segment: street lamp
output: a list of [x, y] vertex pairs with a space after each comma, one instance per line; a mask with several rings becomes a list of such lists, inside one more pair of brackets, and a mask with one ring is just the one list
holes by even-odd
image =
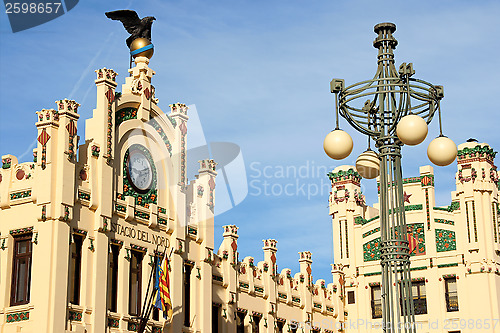
[[[440, 135], [430, 143], [427, 154], [430, 160], [436, 165], [443, 166], [453, 162], [457, 154], [457, 148], [453, 141], [442, 135], [440, 101], [444, 96], [442, 87], [412, 77], [415, 72], [411, 63], [402, 63], [398, 71], [395, 66], [393, 50], [397, 47], [397, 40], [392, 36], [397, 27], [392, 23], [380, 23], [373, 28], [377, 36], [373, 44], [378, 51], [378, 67], [373, 79], [362, 81], [346, 87], [343, 79], [333, 79], [330, 84], [331, 92], [335, 94], [336, 118], [336, 128], [325, 137], [324, 148], [327, 155], [335, 159], [347, 158], [352, 149], [352, 140], [347, 133], [339, 129], [339, 113], [356, 130], [368, 136], [368, 150], [361, 154], [356, 161], [356, 168], [362, 177], [370, 179], [380, 175], [380, 225], [381, 240], [380, 244], [382, 279], [382, 317], [385, 332], [415, 332], [415, 315], [411, 288], [409, 243], [405, 218], [401, 160], [401, 145], [416, 145], [424, 141], [428, 131], [427, 127], [437, 110], [439, 117]], [[379, 154], [370, 149], [370, 139], [374, 141]]]

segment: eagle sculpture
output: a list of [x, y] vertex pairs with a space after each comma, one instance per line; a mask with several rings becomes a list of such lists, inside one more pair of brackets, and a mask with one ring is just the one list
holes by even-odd
[[104, 14], [109, 18], [113, 20], [117, 20], [121, 21], [123, 25], [127, 32], [131, 34], [131, 36], [125, 40], [128, 47], [131, 45], [132, 41], [138, 38], [145, 38], [151, 41], [151, 31], [153, 20], [155, 20], [155, 17], [149, 16], [140, 19], [138, 15], [135, 11], [131, 10], [115, 10], [117, 11], [107, 12]]

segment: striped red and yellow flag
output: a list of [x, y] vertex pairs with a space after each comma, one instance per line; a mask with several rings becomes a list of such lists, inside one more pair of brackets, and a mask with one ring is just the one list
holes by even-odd
[[173, 313], [170, 292], [169, 272], [168, 267], [168, 258], [164, 258], [162, 267], [158, 262], [157, 273], [157, 287], [158, 285], [157, 298], [155, 304], [157, 308], [163, 311], [163, 315], [165, 319], [169, 320], [171, 318]]

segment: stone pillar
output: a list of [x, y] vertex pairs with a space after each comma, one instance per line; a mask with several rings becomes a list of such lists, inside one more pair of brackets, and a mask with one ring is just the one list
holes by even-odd
[[333, 279], [333, 284], [337, 287], [337, 291], [334, 295], [334, 314], [337, 314], [337, 322], [345, 322], [345, 313], [344, 315], [345, 307], [345, 275], [340, 265], [332, 264], [332, 269], [331, 271]]
[[201, 186], [200, 190], [202, 194], [199, 198], [199, 193], [198, 188], [192, 190], [198, 193], [194, 193], [193, 197], [202, 199], [197, 201], [197, 221], [194, 222], [198, 224], [198, 230], [205, 246], [213, 250], [214, 246], [214, 219], [215, 197], [215, 182], [217, 174], [216, 169], [217, 163], [211, 159], [199, 160], [200, 166], [198, 179], [196, 181], [197, 187]]
[[47, 221], [37, 225], [38, 233], [38, 244], [33, 244], [32, 273], [37, 272], [41, 272], [41, 274], [33, 274], [31, 281], [31, 290], [35, 290], [38, 292], [33, 292], [31, 301], [35, 308], [33, 319], [39, 326], [41, 331], [52, 332], [65, 332], [66, 325], [68, 297], [67, 299], [68, 281], [68, 268], [69, 240], [70, 228], [68, 224], [57, 221]]
[[175, 136], [173, 144], [172, 159], [176, 176], [178, 180], [178, 184], [183, 190], [186, 185], [187, 178], [186, 174], [187, 170], [186, 165], [186, 147], [187, 143], [186, 139], [187, 133], [187, 122], [189, 118], [187, 114], [188, 108], [185, 104], [180, 103], [170, 104], [171, 111], [170, 116], [175, 122], [177, 126], [175, 128]]
[[236, 270], [238, 261], [237, 243], [238, 235], [237, 233], [238, 227], [234, 225], [227, 225], [223, 227], [224, 231], [223, 236], [223, 240], [220, 249], [223, 252], [218, 254], [221, 255], [227, 251], [228, 259], [224, 263], [223, 272], [224, 282], [227, 283], [226, 299], [225, 303], [227, 304], [227, 332], [235, 332], [237, 322], [236, 315], [238, 298], [237, 300], [238, 279]]
[[268, 325], [267, 332], [274, 332], [274, 328], [277, 317], [277, 288], [276, 279], [277, 269], [276, 265], [277, 241], [274, 239], [263, 240], [264, 262], [263, 276], [262, 277], [267, 298], [267, 308], [263, 309], [264, 312], [262, 320], [267, 319]]
[[94, 332], [98, 332], [102, 328], [106, 327], [107, 323], [107, 291], [108, 255], [109, 247], [108, 238], [104, 233], [96, 232], [94, 242], [95, 252], [88, 255], [93, 255], [93, 276], [91, 282], [93, 299], [87, 304], [91, 303], [93, 308], [92, 319], [92, 327], [94, 327]]
[[37, 205], [42, 206], [46, 206], [46, 218], [51, 219], [55, 217], [57, 213], [57, 209], [55, 201], [56, 183], [57, 173], [57, 163], [59, 119], [59, 112], [53, 109], [44, 109], [37, 111], [38, 119], [36, 125], [38, 132], [37, 142], [38, 141], [36, 154], [37, 158], [36, 168], [36, 182], [34, 190], [37, 200]]

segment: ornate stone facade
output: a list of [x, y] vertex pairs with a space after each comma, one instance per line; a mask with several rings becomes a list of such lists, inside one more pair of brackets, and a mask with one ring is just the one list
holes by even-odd
[[0, 331], [5, 332], [137, 332], [138, 325], [134, 317], [139, 313], [148, 288], [148, 281], [156, 257], [161, 253], [171, 254], [169, 265], [173, 317], [168, 321], [159, 316], [148, 321], [147, 332], [213, 332], [235, 332], [238, 326], [248, 332], [294, 332], [298, 326], [298, 332], [338, 332], [344, 319], [343, 274], [336, 266], [332, 271], [333, 284], [321, 279], [313, 282], [311, 252], [299, 253], [299, 272], [293, 276], [288, 268], [278, 271], [276, 265], [277, 241], [270, 239], [263, 241], [264, 260], [258, 262], [252, 257], [238, 258], [238, 229], [235, 225], [224, 226], [224, 240], [218, 249], [214, 245], [214, 205], [217, 163], [209, 159], [201, 160], [198, 175], [189, 182], [186, 178], [186, 151], [188, 107], [180, 103], [170, 104], [171, 112], [167, 116], [158, 106], [151, 83], [154, 73], [147, 58], [138, 57], [120, 92], [116, 91], [116, 72], [105, 68], [96, 71], [97, 102], [91, 118], [86, 120], [85, 143], [77, 147], [78, 102], [66, 100], [56, 101], [57, 109], [37, 111], [38, 146], [34, 151], [34, 162], [19, 163], [15, 156], [3, 155], [0, 173], [0, 282]]
[[[457, 189], [451, 193], [451, 203], [447, 206], [435, 207], [435, 182], [445, 182], [447, 179], [435, 179], [432, 166], [420, 167], [420, 176], [403, 179], [408, 237], [411, 254], [411, 272], [417, 327], [417, 332], [500, 332], [500, 248], [499, 189], [498, 170], [494, 164], [495, 152], [486, 143], [468, 142], [459, 146], [455, 184]], [[369, 331], [380, 332], [381, 314], [379, 287], [381, 281], [380, 254], [380, 231], [379, 202], [371, 208], [353, 199], [338, 200], [340, 189], [345, 192], [360, 193], [359, 182], [330, 176], [356, 172], [352, 166], [340, 166], [329, 175], [332, 182], [329, 210], [332, 219], [335, 262], [342, 267], [346, 279], [347, 305], [347, 332]]]

